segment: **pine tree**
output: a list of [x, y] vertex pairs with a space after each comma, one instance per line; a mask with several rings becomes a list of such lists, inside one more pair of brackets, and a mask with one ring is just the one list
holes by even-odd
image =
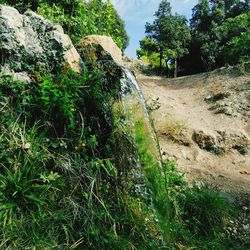
[[187, 44], [190, 39], [190, 31], [188, 27], [186, 18], [183, 16], [177, 14], [173, 15], [172, 12], [170, 3], [166, 0], [162, 0], [160, 4], [158, 9], [155, 14], [155, 21], [151, 24], [146, 22], [146, 34], [148, 38], [155, 42], [157, 46], [160, 56], [160, 70], [162, 67], [162, 63], [163, 59], [167, 59], [165, 54], [169, 54], [169, 51], [172, 51], [173, 59], [175, 66], [175, 71], [174, 76], [177, 77], [177, 60], [181, 57], [188, 52], [186, 48]]

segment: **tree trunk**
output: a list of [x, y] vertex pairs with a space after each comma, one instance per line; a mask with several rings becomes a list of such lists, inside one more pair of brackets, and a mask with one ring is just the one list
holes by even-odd
[[178, 77], [177, 76], [178, 70], [177, 58], [175, 58], [175, 65], [174, 74], [174, 78]]
[[164, 52], [160, 51], [160, 72], [162, 69], [162, 63], [163, 57], [163, 53]]

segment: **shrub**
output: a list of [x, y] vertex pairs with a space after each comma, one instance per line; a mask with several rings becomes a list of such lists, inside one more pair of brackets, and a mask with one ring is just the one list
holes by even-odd
[[218, 193], [209, 189], [210, 188], [205, 187], [199, 188], [198, 187], [187, 190], [185, 194], [185, 198], [183, 202], [183, 218], [191, 232], [197, 235], [206, 236], [216, 236], [217, 233], [222, 232], [228, 220], [232, 214], [233, 210], [232, 205], [223, 197]]

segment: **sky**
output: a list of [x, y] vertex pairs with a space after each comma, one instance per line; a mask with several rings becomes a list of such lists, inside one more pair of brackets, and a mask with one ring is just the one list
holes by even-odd
[[[120, 15], [125, 22], [127, 31], [129, 35], [130, 39], [130, 44], [125, 53], [128, 57], [136, 57], [136, 49], [139, 49], [139, 41], [144, 37], [145, 25], [146, 22], [151, 22], [155, 19], [153, 15], [158, 8], [161, 0], [111, 0]], [[173, 13], [177, 12], [179, 14], [185, 15], [189, 20], [191, 16], [192, 12], [192, 8], [198, 3], [198, 0], [170, 0], [172, 7]]]

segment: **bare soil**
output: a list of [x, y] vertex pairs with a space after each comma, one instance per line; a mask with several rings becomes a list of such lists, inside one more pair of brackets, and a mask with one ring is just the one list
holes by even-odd
[[[152, 112], [153, 117], [161, 148], [165, 159], [176, 161], [179, 170], [184, 173], [190, 184], [206, 184], [223, 192], [233, 194], [240, 197], [244, 197], [248, 200], [250, 192], [250, 150], [249, 146], [250, 126], [250, 74], [246, 73], [242, 75], [232, 70], [223, 69], [208, 73], [200, 74], [172, 79], [168, 79], [156, 76], [147, 76], [141, 73], [137, 73], [137, 78], [147, 100], [149, 105], [158, 106], [158, 109]], [[250, 204], [242, 204], [242, 206], [249, 205], [250, 210]], [[195, 137], [196, 132], [199, 136]]]

